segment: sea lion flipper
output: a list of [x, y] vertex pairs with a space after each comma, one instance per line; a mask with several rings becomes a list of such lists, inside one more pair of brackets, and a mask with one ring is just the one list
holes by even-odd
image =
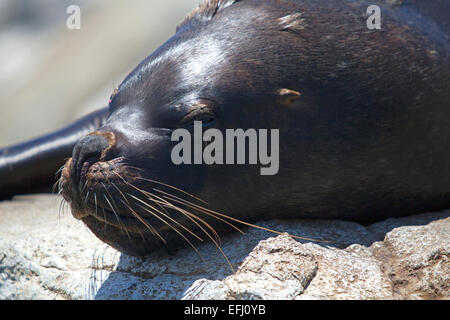
[[56, 174], [58, 170], [64, 163], [66, 158], [70, 157], [74, 146], [80, 138], [102, 125], [108, 115], [108, 108], [103, 108], [87, 115], [64, 128], [32, 140], [22, 143], [0, 149], [0, 200], [10, 199], [13, 195], [37, 192], [49, 192], [56, 180]]

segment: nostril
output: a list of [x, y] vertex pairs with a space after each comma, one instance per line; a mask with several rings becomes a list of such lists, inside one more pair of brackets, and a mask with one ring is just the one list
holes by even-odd
[[110, 147], [110, 141], [107, 137], [103, 135], [92, 134], [83, 138], [78, 142], [73, 151], [72, 160], [72, 172], [79, 182], [80, 178], [81, 172], [85, 164], [88, 163], [88, 167], [99, 160], [101, 158], [103, 151]]

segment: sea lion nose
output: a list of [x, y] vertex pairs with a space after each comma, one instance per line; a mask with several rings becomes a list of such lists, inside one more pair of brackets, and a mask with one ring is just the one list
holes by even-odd
[[105, 156], [104, 153], [107, 149], [111, 147], [113, 140], [112, 133], [99, 133], [95, 132], [86, 136], [79, 141], [76, 145], [73, 150], [72, 157], [72, 177], [76, 179], [77, 182], [80, 181], [82, 170], [87, 168], [98, 161]]

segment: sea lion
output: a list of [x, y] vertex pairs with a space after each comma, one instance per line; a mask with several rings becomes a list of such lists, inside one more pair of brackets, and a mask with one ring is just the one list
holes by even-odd
[[[450, 65], [447, 16], [450, 11], [448, 1], [435, 1], [424, 9], [419, 0], [392, 4], [381, 2], [381, 29], [370, 30], [367, 26], [367, 8], [373, 1], [339, 0], [206, 0], [179, 25], [175, 34], [128, 75], [111, 98], [108, 117], [99, 128], [79, 141], [61, 173], [59, 187], [65, 200], [70, 203], [73, 215], [84, 222], [99, 238], [121, 251], [133, 255], [145, 255], [162, 247], [177, 248], [207, 239], [218, 242], [218, 236], [236, 229], [241, 223], [276, 218], [326, 218], [349, 219], [364, 222], [450, 207], [450, 129], [447, 122], [450, 117]], [[229, 128], [279, 129], [279, 169], [276, 175], [261, 175], [259, 165], [175, 165], [170, 156], [175, 144], [171, 138], [174, 131], [183, 128], [191, 133], [196, 122], [202, 122], [203, 129], [214, 128], [222, 132]]]

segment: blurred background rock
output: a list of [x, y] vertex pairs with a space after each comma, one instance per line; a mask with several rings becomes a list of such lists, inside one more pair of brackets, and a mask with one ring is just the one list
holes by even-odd
[[[0, 147], [17, 143], [65, 126], [81, 116], [106, 105], [113, 90], [134, 67], [174, 33], [177, 24], [193, 9], [197, 6], [200, 0], [5, 0], [0, 0]], [[81, 9], [81, 30], [69, 30], [66, 26], [66, 21], [69, 16], [66, 12], [68, 5], [78, 5]]]

